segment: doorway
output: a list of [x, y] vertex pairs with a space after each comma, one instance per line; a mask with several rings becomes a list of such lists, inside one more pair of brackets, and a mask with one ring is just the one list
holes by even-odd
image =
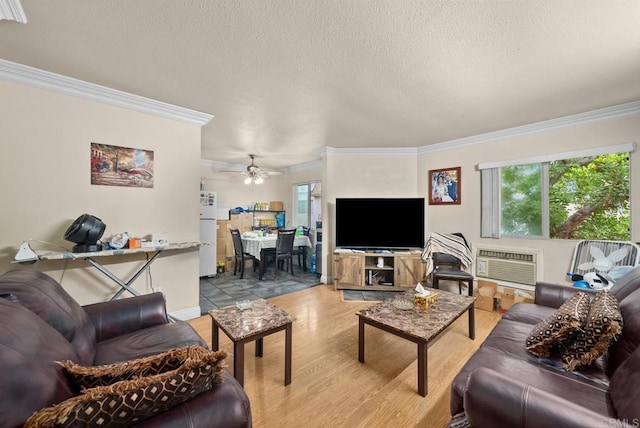
[[293, 216], [294, 222], [293, 227], [304, 226], [310, 228], [309, 235], [312, 244], [310, 265], [313, 272], [320, 276], [322, 272], [322, 218], [321, 214], [322, 202], [322, 188], [320, 182], [307, 182], [293, 185], [293, 205], [294, 211]]
[[315, 235], [316, 222], [321, 221], [321, 201], [322, 191], [320, 182], [304, 183], [293, 185], [293, 204], [294, 210], [293, 217], [294, 221], [292, 226], [296, 227], [301, 226], [310, 227]]

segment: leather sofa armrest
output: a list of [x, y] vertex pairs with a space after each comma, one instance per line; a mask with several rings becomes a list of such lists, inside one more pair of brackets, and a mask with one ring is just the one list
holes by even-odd
[[154, 326], [168, 323], [165, 299], [163, 293], [157, 292], [149, 294], [87, 305], [82, 307], [88, 315], [95, 328], [96, 334], [96, 341], [100, 342], [130, 332]]
[[591, 294], [595, 293], [593, 289], [581, 288], [558, 284], [542, 282], [537, 282], [535, 288], [535, 294], [534, 303], [537, 304], [549, 307], [558, 308], [568, 299], [576, 293], [582, 291]]
[[513, 427], [526, 427], [549, 428], [567, 427], [600, 428], [607, 426], [614, 426], [618, 427], [629, 426], [623, 421], [600, 414], [553, 394], [519, 381], [487, 368], [477, 368], [470, 374], [464, 396], [464, 406], [466, 417], [472, 427], [494, 428]]

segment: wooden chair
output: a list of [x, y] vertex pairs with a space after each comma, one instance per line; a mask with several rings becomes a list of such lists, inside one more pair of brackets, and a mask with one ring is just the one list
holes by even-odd
[[246, 260], [252, 260], [253, 264], [253, 269], [255, 273], [258, 260], [254, 256], [250, 254], [245, 252], [243, 246], [242, 242], [241, 235], [238, 229], [230, 229], [231, 234], [234, 246], [234, 277], [239, 269], [240, 273], [240, 279], [243, 279], [245, 263]]
[[[292, 255], [298, 257], [298, 264], [302, 269], [305, 273], [307, 270], [307, 260], [308, 248], [306, 245], [294, 247]], [[310, 235], [310, 227], [302, 226], [302, 235], [309, 237]]]
[[[467, 282], [468, 294], [470, 297], [473, 293], [473, 286], [474, 276], [466, 271], [462, 270], [462, 264], [460, 260], [453, 255], [449, 254], [435, 252], [432, 256], [433, 265], [432, 280], [433, 288], [439, 289], [439, 280], [445, 280], [456, 281], [458, 284], [460, 294], [462, 294], [462, 284]], [[462, 238], [468, 249], [469, 247], [467, 241], [461, 233], [454, 233], [452, 234]]]
[[291, 273], [293, 276], [293, 244], [295, 237], [295, 229], [279, 229], [277, 233], [276, 243], [276, 247], [263, 249], [261, 253], [261, 266], [259, 278], [262, 279], [267, 267], [269, 258], [275, 260], [275, 273], [277, 276], [278, 267], [283, 266], [286, 261], [288, 270], [290, 268]]

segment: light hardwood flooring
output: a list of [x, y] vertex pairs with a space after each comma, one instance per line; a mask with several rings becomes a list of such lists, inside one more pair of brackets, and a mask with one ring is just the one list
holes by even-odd
[[[358, 363], [358, 322], [357, 311], [375, 303], [356, 301], [341, 301], [340, 293], [334, 290], [332, 285], [322, 285], [267, 300], [294, 316], [293, 334], [292, 383], [284, 387], [284, 332], [279, 332], [264, 338], [264, 357], [254, 358], [254, 344], [245, 345], [245, 390], [251, 402], [254, 427], [423, 427], [436, 428], [446, 426], [449, 420], [450, 383], [462, 366], [483, 341], [500, 318], [499, 313], [476, 310], [476, 340], [468, 338], [468, 319], [465, 313], [445, 331], [428, 348], [428, 395], [422, 398], [417, 392], [417, 346], [411, 342], [369, 326], [365, 327], [365, 364]], [[211, 346], [211, 318], [207, 315], [188, 321]], [[220, 347], [229, 353], [227, 365], [232, 368], [232, 342], [221, 332]]]

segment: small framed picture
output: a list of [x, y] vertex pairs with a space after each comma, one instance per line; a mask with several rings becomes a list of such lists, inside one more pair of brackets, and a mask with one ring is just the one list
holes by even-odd
[[461, 167], [448, 168], [429, 170], [428, 176], [429, 184], [429, 205], [459, 205], [461, 202]]

